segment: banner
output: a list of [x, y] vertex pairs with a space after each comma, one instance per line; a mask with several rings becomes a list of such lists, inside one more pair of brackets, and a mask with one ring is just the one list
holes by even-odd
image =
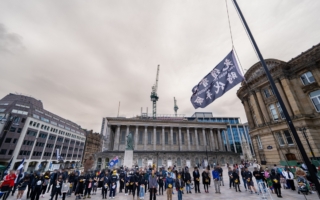
[[234, 55], [233, 50], [217, 65], [217, 66], [200, 81], [198, 85], [195, 86], [192, 90], [193, 94], [191, 97], [191, 102], [195, 108], [204, 108], [211, 103], [216, 99], [220, 97], [229, 90], [244, 80], [244, 78], [240, 71]]

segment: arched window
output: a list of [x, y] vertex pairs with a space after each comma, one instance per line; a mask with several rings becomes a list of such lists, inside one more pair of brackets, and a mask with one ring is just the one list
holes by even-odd
[[313, 104], [314, 105], [317, 112], [320, 112], [320, 90], [315, 91], [310, 93], [310, 98]]

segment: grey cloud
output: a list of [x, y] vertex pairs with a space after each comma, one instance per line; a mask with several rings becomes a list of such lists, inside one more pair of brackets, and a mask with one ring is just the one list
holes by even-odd
[[5, 53], [9, 53], [11, 54], [21, 50], [25, 48], [24, 47], [22, 41], [22, 37], [19, 35], [15, 33], [9, 33], [4, 24], [0, 23], [0, 55]]

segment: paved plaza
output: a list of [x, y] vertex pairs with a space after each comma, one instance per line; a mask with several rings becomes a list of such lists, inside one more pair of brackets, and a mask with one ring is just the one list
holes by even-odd
[[[192, 189], [192, 194], [187, 194], [184, 191], [183, 199], [186, 200], [195, 200], [193, 199], [200, 200], [221, 199], [230, 200], [234, 199], [235, 200], [257, 200], [262, 199], [262, 195], [250, 194], [250, 192], [246, 192], [242, 183], [240, 186], [241, 192], [237, 192], [233, 189], [229, 189], [229, 181], [227, 178], [227, 168], [225, 167], [223, 168], [224, 172], [225, 186], [221, 186], [221, 194], [216, 194], [214, 188], [213, 183], [209, 189], [209, 193], [205, 193], [203, 189], [203, 184], [200, 185], [200, 189], [201, 193], [196, 195]], [[271, 194], [273, 199], [301, 200], [305, 199], [310, 200], [314, 200], [319, 199], [316, 193], [309, 195], [311, 194], [305, 196], [301, 194], [299, 195], [297, 191], [285, 190], [281, 190], [283, 198], [278, 198], [275, 194]], [[117, 193], [115, 199], [122, 200], [131, 200], [133, 199], [132, 195], [126, 197], [124, 193]], [[101, 200], [102, 198], [100, 189], [99, 188], [96, 195], [91, 195], [91, 200]], [[164, 191], [164, 195], [157, 196], [157, 200], [166, 200], [166, 191]], [[40, 198], [40, 200], [49, 200], [49, 193], [47, 193], [44, 198]], [[71, 197], [67, 197], [66, 200], [75, 200], [75, 196], [73, 194]], [[173, 196], [173, 200], [178, 199], [176, 191]], [[7, 200], [16, 200], [16, 197], [10, 196]], [[146, 200], [149, 199], [149, 193], [146, 193], [145, 198]], [[26, 192], [25, 192], [22, 200], [26, 200]], [[270, 196], [266, 199], [271, 199]], [[135, 196], [135, 200], [138, 198]], [[252, 171], [252, 168], [249, 169]], [[256, 187], [256, 182], [255, 185]]]

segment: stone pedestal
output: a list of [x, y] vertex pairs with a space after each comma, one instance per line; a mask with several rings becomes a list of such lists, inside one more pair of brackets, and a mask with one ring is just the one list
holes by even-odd
[[125, 150], [124, 161], [123, 166], [125, 166], [131, 168], [133, 164], [133, 150]]

